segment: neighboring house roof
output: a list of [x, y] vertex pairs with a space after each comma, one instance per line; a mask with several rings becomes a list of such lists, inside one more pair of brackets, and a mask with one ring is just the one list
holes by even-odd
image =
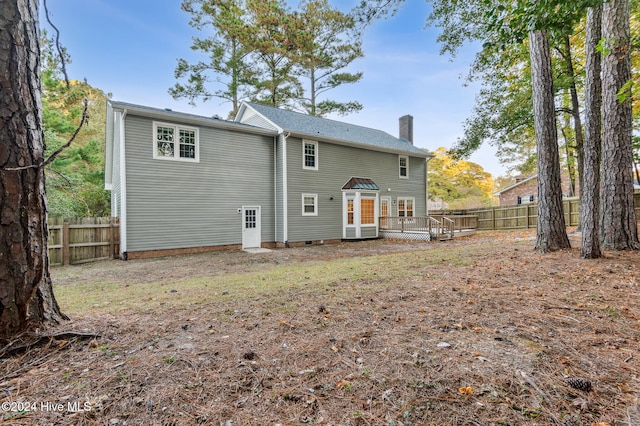
[[365, 178], [352, 177], [342, 188], [342, 190], [356, 189], [359, 190], [380, 190], [379, 186], [371, 179]]
[[257, 114], [262, 118], [261, 123], [269, 126], [280, 133], [289, 133], [299, 137], [315, 139], [321, 139], [332, 142], [384, 151], [404, 154], [426, 158], [431, 158], [433, 155], [415, 146], [407, 140], [395, 137], [383, 131], [287, 110], [276, 108], [261, 104], [250, 102], [244, 102], [241, 107], [236, 117], [236, 121], [247, 122], [258, 122], [256, 118], [251, 116]]
[[535, 174], [531, 176], [518, 182], [507, 187], [493, 194], [495, 196], [499, 196], [503, 193], [511, 190], [532, 180], [537, 178], [538, 176], [539, 175]]

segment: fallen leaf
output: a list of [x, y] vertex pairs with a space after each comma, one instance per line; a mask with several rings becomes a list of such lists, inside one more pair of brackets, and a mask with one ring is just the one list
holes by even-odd
[[349, 381], [341, 379], [338, 382], [336, 385], [337, 388], [342, 389], [347, 388], [351, 386]]
[[458, 389], [460, 394], [465, 395], [469, 395], [473, 393], [473, 389], [472, 386], [467, 386], [469, 387], [461, 387]]

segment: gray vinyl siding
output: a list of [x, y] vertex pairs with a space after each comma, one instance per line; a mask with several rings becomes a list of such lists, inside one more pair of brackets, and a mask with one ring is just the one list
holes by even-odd
[[223, 245], [242, 244], [242, 215], [237, 211], [243, 206], [261, 206], [261, 229], [263, 242], [274, 242], [274, 186], [273, 137], [262, 136], [208, 127], [199, 126], [199, 163], [153, 159], [154, 140], [152, 119], [130, 114], [126, 116], [125, 124], [127, 184], [127, 250], [131, 252], [138, 251]]
[[[399, 163], [397, 154], [362, 149], [318, 141], [318, 170], [303, 170], [302, 165], [302, 139], [290, 137], [287, 141], [288, 183], [288, 237], [291, 242], [315, 240], [341, 239], [343, 235], [342, 188], [352, 176], [370, 178], [380, 187], [379, 196], [392, 196], [392, 215], [397, 216], [397, 205], [393, 204], [399, 197], [415, 197], [415, 216], [426, 216], [425, 158], [409, 157], [409, 179], [399, 179]], [[318, 195], [318, 216], [302, 216], [302, 193]]]
[[377, 237], [376, 232], [376, 228], [374, 227], [363, 227], [361, 230], [361, 238], [373, 238]]
[[262, 128], [267, 129], [277, 130], [277, 128], [270, 122], [263, 117], [258, 115], [252, 115], [244, 118], [243, 123], [249, 125]]

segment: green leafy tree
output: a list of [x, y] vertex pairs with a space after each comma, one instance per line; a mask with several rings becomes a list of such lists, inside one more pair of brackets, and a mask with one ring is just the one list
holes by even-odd
[[255, 59], [253, 68], [254, 76], [252, 88], [251, 99], [255, 101], [277, 107], [294, 108], [296, 101], [302, 97], [303, 89], [301, 83], [294, 73], [295, 64], [294, 59], [299, 52], [306, 36], [303, 22], [298, 13], [290, 11], [286, 3], [282, 0], [246, 0], [246, 25], [241, 37], [241, 43], [253, 53]]
[[[46, 185], [49, 215], [53, 217], [77, 217], [110, 216], [110, 196], [108, 191], [104, 190], [104, 142], [106, 94], [84, 82], [70, 80], [68, 87], [60, 69], [60, 61], [53, 49], [54, 43], [44, 32], [41, 38], [42, 87], [43, 125], [46, 147], [45, 155], [49, 156], [66, 144], [77, 129], [84, 113], [83, 99], [87, 99], [87, 114], [90, 118], [69, 147], [57, 155], [45, 168], [47, 178]], [[71, 63], [70, 59], [64, 50], [66, 63]]]
[[302, 106], [309, 115], [324, 116], [331, 113], [348, 114], [362, 109], [362, 105], [358, 101], [342, 102], [330, 100], [320, 100], [321, 95], [344, 84], [356, 83], [362, 79], [362, 72], [351, 73], [344, 70], [355, 60], [364, 56], [361, 45], [361, 38], [353, 17], [330, 6], [327, 0], [304, 0], [301, 4], [300, 16], [304, 27], [304, 33], [296, 62], [296, 71], [308, 81], [308, 87], [305, 96], [302, 101]]
[[479, 165], [469, 161], [456, 159], [450, 155], [443, 146], [433, 151], [434, 157], [429, 163], [428, 176], [428, 192], [431, 200], [441, 199], [447, 202], [452, 209], [481, 207], [492, 205], [492, 195], [494, 188], [494, 182], [492, 176]]
[[[194, 37], [191, 50], [201, 52], [209, 60], [190, 63], [184, 59], [179, 59], [174, 75], [179, 81], [168, 91], [175, 99], [186, 98], [194, 105], [198, 99], [206, 102], [215, 96], [232, 103], [231, 117], [235, 116], [240, 102], [253, 82], [253, 68], [252, 51], [241, 41], [246, 30], [244, 1], [240, 0], [219, 0], [214, 2], [207, 0], [184, 0], [181, 6], [183, 10], [191, 15], [190, 25], [198, 30], [211, 32], [207, 38]], [[222, 89], [212, 90], [209, 84], [220, 84]]]

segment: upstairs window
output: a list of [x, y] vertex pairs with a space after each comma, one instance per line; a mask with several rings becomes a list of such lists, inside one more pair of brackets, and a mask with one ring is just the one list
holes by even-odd
[[406, 156], [401, 156], [403, 155], [399, 156], [399, 177], [407, 179], [409, 176], [409, 166], [408, 157]]
[[302, 140], [303, 148], [303, 169], [312, 170], [318, 170], [318, 142], [314, 141]]
[[164, 123], [154, 123], [154, 151], [153, 158], [158, 159], [199, 162], [199, 133], [197, 128], [194, 128]]

